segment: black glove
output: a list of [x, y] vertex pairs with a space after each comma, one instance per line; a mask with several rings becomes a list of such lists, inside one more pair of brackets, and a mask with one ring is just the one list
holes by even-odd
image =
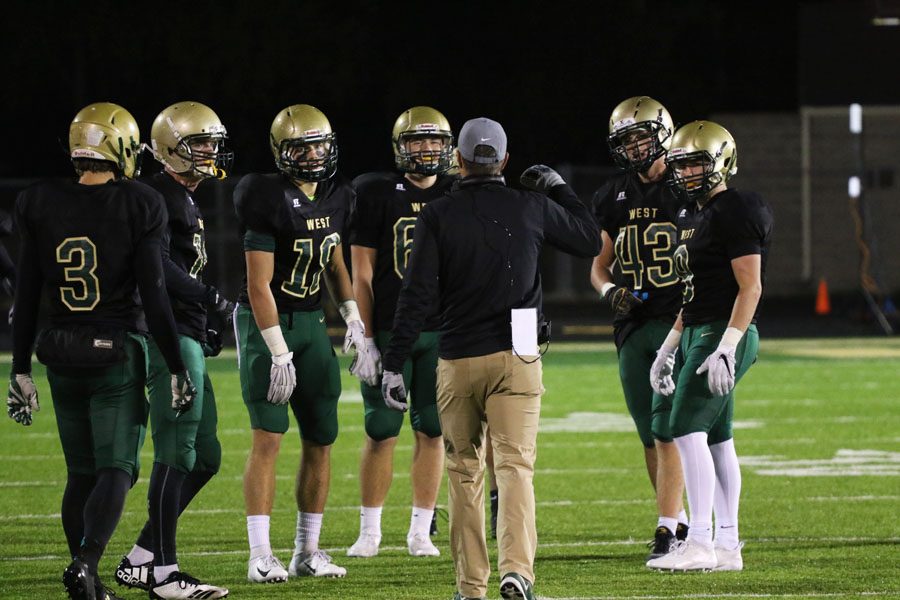
[[171, 378], [172, 408], [178, 417], [192, 408], [197, 392], [188, 372], [189, 371], [185, 370], [178, 373], [171, 374]]
[[626, 316], [635, 308], [639, 306], [643, 303], [633, 292], [626, 287], [616, 286], [608, 290], [604, 298], [609, 304], [613, 311], [619, 316]]
[[225, 329], [228, 326], [220, 313], [216, 311], [211, 310], [207, 312], [206, 335], [206, 341], [203, 345], [204, 357], [213, 357], [217, 356], [221, 353], [223, 346], [223, 337]]
[[544, 192], [558, 185], [566, 183], [562, 177], [554, 170], [547, 165], [534, 165], [525, 170], [520, 177], [520, 183], [525, 187], [529, 189]]
[[231, 325], [235, 304], [227, 299], [219, 292], [210, 287], [211, 291], [210, 300], [207, 313], [215, 312], [220, 316], [226, 327]]

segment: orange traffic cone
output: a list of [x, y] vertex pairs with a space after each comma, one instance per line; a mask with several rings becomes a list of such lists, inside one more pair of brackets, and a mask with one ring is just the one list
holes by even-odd
[[824, 277], [819, 280], [815, 306], [815, 314], [822, 316], [830, 314], [831, 310], [830, 301], [825, 278]]

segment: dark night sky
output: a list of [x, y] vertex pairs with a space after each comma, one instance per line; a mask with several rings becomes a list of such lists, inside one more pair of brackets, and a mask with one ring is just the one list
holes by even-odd
[[3, 146], [0, 178], [67, 174], [69, 167], [55, 140], [64, 135], [75, 112], [89, 102], [107, 100], [122, 104], [135, 115], [146, 139], [152, 118], [169, 103], [190, 98], [213, 106], [228, 127], [237, 154], [236, 173], [273, 169], [266, 138], [273, 116], [286, 105], [303, 102], [316, 105], [326, 113], [339, 136], [343, 171], [350, 175], [391, 165], [389, 134], [394, 118], [409, 105], [430, 104], [445, 112], [456, 130], [467, 118], [484, 115], [502, 121], [509, 134], [513, 168], [533, 161], [607, 164], [606, 120], [614, 104], [628, 95], [649, 94], [666, 104], [678, 123], [723, 110], [785, 110], [797, 106], [797, 11], [787, 2], [776, 20], [757, 4], [714, 1], [474, 2], [440, 3], [440, 12], [420, 8], [426, 3], [311, 1], [205, 2], [38, 2], [7, 2], [0, 33], [7, 57], [2, 95], [7, 133], [16, 132], [16, 142]]
[[[260, 0], [256, 2], [141, 2], [16, 0], [5, 3], [0, 38], [5, 58], [2, 93], [6, 142], [0, 151], [0, 178], [69, 174], [69, 163], [57, 144], [77, 110], [91, 102], [105, 100], [121, 103], [136, 116], [146, 142], [153, 117], [169, 103], [190, 98], [213, 106], [228, 127], [237, 156], [236, 173], [273, 169], [266, 138], [274, 114], [291, 103], [311, 103], [326, 112], [340, 139], [342, 171], [349, 175], [391, 165], [389, 135], [394, 118], [408, 106], [427, 103], [445, 112], [456, 130], [468, 117], [489, 116], [503, 122], [509, 134], [512, 170], [536, 162], [609, 164], [605, 124], [612, 107], [624, 97], [646, 93], [665, 103], [678, 124], [721, 111], [795, 110], [810, 78], [823, 76], [815, 70], [798, 68], [798, 39], [815, 39], [800, 35], [799, 14], [816, 14], [823, 2], [747, 2], [712, 0], [524, 1], [439, 3], [426, 10], [423, 3]], [[840, 36], [828, 31], [828, 44], [839, 47]], [[801, 91], [798, 72], [807, 78]]]

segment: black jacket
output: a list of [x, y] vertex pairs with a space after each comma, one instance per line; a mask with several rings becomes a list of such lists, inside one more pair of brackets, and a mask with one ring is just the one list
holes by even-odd
[[439, 307], [441, 336], [439, 354], [442, 359], [453, 359], [485, 355], [512, 348], [510, 310], [516, 308], [535, 308], [541, 312], [542, 296], [539, 257], [545, 241], [570, 254], [586, 257], [598, 255], [600, 244], [599, 229], [590, 212], [566, 183], [556, 186], [546, 194], [508, 188], [501, 177], [479, 177], [463, 179], [443, 196], [428, 203], [422, 210], [416, 224], [414, 244], [396, 310], [391, 341], [383, 360], [385, 370], [399, 373], [435, 301]]

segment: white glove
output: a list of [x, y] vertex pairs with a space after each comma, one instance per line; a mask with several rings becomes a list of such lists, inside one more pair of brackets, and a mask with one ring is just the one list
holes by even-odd
[[697, 370], [696, 374], [700, 375], [707, 372], [708, 387], [714, 396], [726, 396], [735, 386], [735, 353], [736, 347], [729, 344], [722, 340], [714, 352], [710, 354]]
[[30, 426], [32, 422], [32, 413], [40, 410], [37, 389], [30, 374], [11, 374], [7, 400], [8, 416], [17, 422], [25, 426]]
[[352, 347], [358, 353], [364, 353], [366, 349], [365, 334], [365, 326], [361, 320], [352, 320], [347, 323], [347, 329], [342, 349], [343, 354], [347, 354]]
[[378, 381], [380, 377], [382, 369], [380, 352], [375, 343], [374, 338], [365, 338], [365, 352], [358, 352], [351, 363], [350, 369], [350, 373], [355, 376], [368, 385], [374, 387], [378, 385]]
[[544, 192], [557, 185], [565, 183], [562, 177], [553, 169], [545, 165], [539, 164], [530, 167], [525, 170], [520, 177], [520, 183], [525, 187], [529, 189]]
[[403, 378], [401, 373], [385, 371], [382, 378], [382, 391], [384, 402], [390, 408], [402, 412], [408, 411], [408, 404], [406, 401], [407, 395]]
[[287, 404], [297, 384], [295, 367], [292, 361], [293, 352], [287, 352], [281, 354], [272, 356], [272, 365], [270, 369], [270, 382], [266, 400], [275, 405], [280, 405]]
[[666, 396], [671, 395], [674, 391], [676, 386], [673, 377], [675, 361], [675, 357], [679, 344], [681, 336], [681, 332], [674, 329], [671, 329], [658, 351], [650, 370], [650, 381], [652, 389], [657, 393]]

